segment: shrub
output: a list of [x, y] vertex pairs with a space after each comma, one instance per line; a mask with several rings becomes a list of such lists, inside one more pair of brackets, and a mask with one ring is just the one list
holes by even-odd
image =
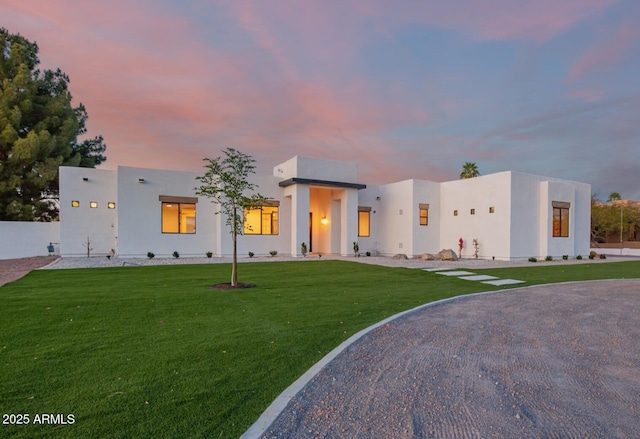
[[269, 252], [272, 257], [277, 255], [277, 251], [276, 250], [272, 250]]
[[597, 255], [597, 254], [594, 250], [590, 251], [589, 255], [589, 259], [594, 259]]
[[206, 254], [207, 258], [211, 258], [213, 254], [213, 253], [209, 251], [210, 252], [206, 252]]
[[304, 258], [307, 254], [307, 246], [305, 242], [302, 242], [301, 245], [301, 252]]
[[606, 255], [604, 254], [600, 254], [599, 257], [601, 259], [606, 259]]
[[588, 258], [592, 260], [596, 257], [595, 256], [590, 254], [589, 254]]
[[537, 258], [535, 257], [530, 257], [529, 260], [529, 262], [537, 262]]
[[578, 260], [582, 260], [584, 258], [580, 255], [577, 255], [576, 259]]
[[568, 257], [568, 255], [563, 255], [562, 258], [564, 260], [568, 260], [569, 255]]
[[369, 251], [367, 251], [366, 254], [366, 256], [371, 256], [371, 252]]
[[152, 252], [148, 252], [147, 255], [147, 256], [149, 259], [153, 259], [155, 256], [156, 255]]
[[545, 257], [545, 261], [551, 261], [553, 260], [552, 256], [549, 255]]
[[173, 255], [173, 257], [177, 259], [178, 258], [181, 256], [179, 255], [178, 251], [174, 251], [172, 255]]
[[254, 257], [254, 253], [250, 251], [249, 250], [248, 255], [250, 258]]

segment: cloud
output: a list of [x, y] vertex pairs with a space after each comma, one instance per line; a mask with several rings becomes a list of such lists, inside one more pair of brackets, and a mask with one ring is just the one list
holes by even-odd
[[635, 25], [625, 24], [618, 28], [616, 33], [610, 38], [602, 42], [598, 42], [591, 47], [586, 51], [574, 62], [570, 68], [566, 81], [570, 83], [574, 82], [594, 71], [601, 72], [611, 70], [618, 63], [622, 61], [630, 50], [635, 40], [640, 37], [640, 33]]

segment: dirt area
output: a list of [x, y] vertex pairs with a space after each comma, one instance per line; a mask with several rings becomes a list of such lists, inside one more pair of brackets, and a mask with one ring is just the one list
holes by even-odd
[[15, 259], [0, 260], [0, 287], [7, 283], [12, 282], [24, 276], [32, 270], [43, 267], [53, 262], [59, 258], [58, 256], [38, 256], [34, 257]]
[[410, 438], [543, 437], [640, 437], [640, 385], [638, 362], [640, 347], [634, 340], [640, 339], [640, 280], [585, 282], [538, 286], [464, 298], [424, 308], [379, 327], [361, 338], [336, 357], [297, 393], [261, 438], [376, 437]]

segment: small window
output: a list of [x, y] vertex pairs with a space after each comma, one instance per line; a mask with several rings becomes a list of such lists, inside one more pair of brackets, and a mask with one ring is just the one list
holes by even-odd
[[244, 233], [251, 235], [279, 235], [279, 207], [265, 205], [260, 208], [252, 209], [245, 209], [244, 214]]
[[475, 215], [475, 210], [473, 207], [471, 210], [470, 208], [470, 213], [471, 215]]
[[98, 203], [95, 201], [91, 201], [90, 204], [90, 208], [96, 208], [98, 207]]
[[552, 203], [553, 207], [553, 237], [569, 237], [569, 221], [570, 203], [560, 202], [554, 202]]
[[76, 208], [80, 206], [80, 202], [76, 200], [72, 200], [71, 202], [71, 206], [75, 208]]
[[428, 224], [428, 219], [429, 205], [427, 204], [419, 204], [419, 224], [422, 226], [427, 226]]
[[489, 213], [494, 213], [495, 211], [494, 207], [490, 207], [489, 209]]
[[454, 216], [458, 216], [458, 210], [454, 210], [453, 214]]
[[116, 204], [114, 203], [116, 202], [108, 202], [107, 207], [109, 209], [115, 209]]
[[370, 211], [358, 211], [358, 236], [363, 237], [370, 237]]

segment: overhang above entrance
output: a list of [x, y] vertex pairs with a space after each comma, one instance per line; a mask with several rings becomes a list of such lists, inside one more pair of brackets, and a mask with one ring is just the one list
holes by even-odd
[[279, 183], [279, 187], [285, 187], [290, 186], [296, 184], [304, 184], [316, 186], [320, 186], [340, 188], [346, 188], [365, 189], [367, 185], [355, 183], [339, 182], [313, 179], [299, 178], [290, 178]]

